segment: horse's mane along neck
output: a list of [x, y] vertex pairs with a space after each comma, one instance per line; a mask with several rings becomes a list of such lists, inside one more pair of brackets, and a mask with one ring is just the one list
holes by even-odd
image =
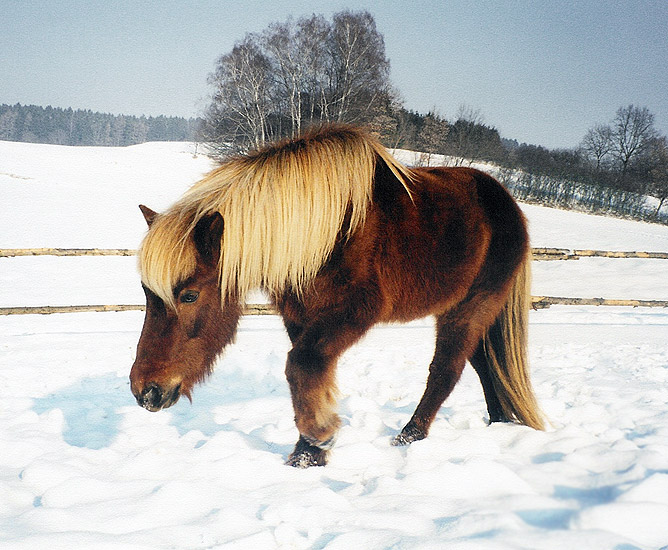
[[192, 238], [188, 238], [198, 221], [207, 215], [217, 212], [225, 219], [219, 267], [222, 293], [235, 292], [242, 300], [249, 291], [258, 287], [278, 292], [288, 286], [298, 292], [316, 274], [333, 249], [347, 214], [351, 215], [347, 234], [351, 234], [363, 224], [371, 201], [375, 166], [379, 158], [390, 168], [407, 189], [411, 176], [409, 171], [388, 154], [382, 145], [358, 129], [346, 126], [330, 126], [307, 133], [296, 139], [283, 141], [250, 154], [230, 159], [197, 183], [169, 210], [155, 221], [142, 247], [140, 265], [144, 282], [165, 300], [171, 302], [171, 288], [193, 273], [196, 259]]

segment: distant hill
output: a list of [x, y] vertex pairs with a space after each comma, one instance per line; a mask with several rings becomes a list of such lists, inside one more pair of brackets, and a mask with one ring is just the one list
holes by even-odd
[[0, 140], [65, 145], [98, 146], [124, 146], [137, 144], [149, 141], [193, 141], [200, 120], [161, 116], [155, 117], [115, 115], [84, 110], [78, 110], [17, 104], [13, 105], [1, 104], [0, 109]]

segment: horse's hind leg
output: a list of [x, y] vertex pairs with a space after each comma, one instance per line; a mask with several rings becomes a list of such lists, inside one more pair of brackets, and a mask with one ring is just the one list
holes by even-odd
[[497, 422], [507, 422], [509, 420], [503, 411], [493, 381], [491, 373], [491, 368], [487, 360], [483, 342], [481, 340], [469, 361], [478, 375], [482, 386], [489, 414], [490, 423]]
[[464, 318], [458, 315], [448, 315], [437, 318], [437, 331], [435, 353], [429, 369], [429, 374], [425, 391], [411, 419], [391, 443], [396, 446], [407, 445], [415, 441], [423, 439], [427, 436], [429, 428], [442, 404], [452, 391], [460, 377], [468, 357], [472, 352], [479, 335], [475, 334], [470, 323], [459, 324], [450, 320]]

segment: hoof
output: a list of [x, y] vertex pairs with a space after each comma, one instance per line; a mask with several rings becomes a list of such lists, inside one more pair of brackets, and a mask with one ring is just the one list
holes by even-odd
[[293, 467], [303, 469], [315, 466], [325, 466], [327, 462], [328, 451], [320, 448], [309, 443], [301, 436], [293, 451], [287, 459], [286, 464]]
[[391, 446], [406, 446], [416, 441], [426, 438], [427, 434], [426, 432], [409, 423], [402, 429], [401, 433], [396, 436], [391, 442]]
[[490, 425], [496, 423], [512, 423], [513, 421], [512, 419], [508, 418], [505, 414], [501, 413], [497, 414], [493, 414], [495, 415], [490, 414], [490, 418], [489, 423]]

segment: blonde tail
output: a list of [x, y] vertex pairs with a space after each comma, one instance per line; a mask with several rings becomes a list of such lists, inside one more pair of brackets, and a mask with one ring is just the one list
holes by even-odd
[[528, 319], [531, 302], [530, 284], [531, 278], [531, 256], [529, 253], [519, 270], [504, 308], [483, 339], [483, 346], [495, 390], [505, 416], [509, 419], [539, 430], [544, 429], [543, 415], [537, 403], [529, 376], [528, 353]]

